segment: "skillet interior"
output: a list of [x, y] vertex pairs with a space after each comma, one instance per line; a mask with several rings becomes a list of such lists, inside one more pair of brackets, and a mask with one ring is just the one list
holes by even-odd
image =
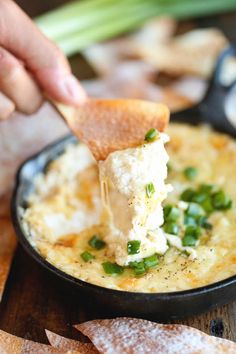
[[185, 317], [206, 311], [216, 306], [225, 304], [235, 299], [236, 287], [236, 275], [219, 282], [203, 287], [177, 292], [149, 294], [151, 293], [141, 293], [113, 290], [90, 284], [66, 274], [45, 260], [31, 245], [28, 240], [22, 225], [21, 216], [22, 209], [27, 208], [27, 199], [33, 188], [33, 178], [40, 172], [44, 171], [49, 162], [57, 158], [65, 149], [66, 145], [78, 141], [72, 136], [68, 136], [52, 144], [42, 151], [26, 161], [19, 170], [17, 176], [16, 184], [12, 200], [12, 217], [14, 226], [20, 242], [27, 252], [44, 267], [68, 283], [72, 284], [75, 288], [82, 292], [104, 308], [110, 308], [116, 311], [117, 315], [127, 315], [140, 316], [148, 318], [154, 318], [163, 321], [167, 321], [171, 319]]

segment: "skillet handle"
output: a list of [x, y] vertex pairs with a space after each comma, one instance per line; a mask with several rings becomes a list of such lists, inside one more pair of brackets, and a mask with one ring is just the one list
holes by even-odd
[[222, 52], [218, 58], [215, 68], [206, 93], [202, 101], [199, 103], [198, 108], [199, 112], [206, 122], [210, 123], [214, 128], [223, 132], [236, 136], [236, 129], [231, 124], [228, 119], [225, 108], [227, 96], [233, 87], [236, 83], [236, 79], [232, 82], [223, 80], [224, 74], [224, 67], [227, 61], [236, 56], [236, 43], [232, 44]]
[[194, 124], [204, 123], [208, 123], [215, 129], [232, 135], [236, 137], [236, 129], [230, 123], [226, 114], [225, 107], [226, 100], [229, 93], [234, 86], [236, 86], [236, 80], [227, 84], [222, 83], [222, 76], [223, 76], [225, 60], [229, 60], [231, 58], [236, 56], [236, 43], [231, 45], [222, 52], [218, 58], [215, 68], [206, 93], [202, 101], [198, 104], [188, 109], [173, 113], [171, 116], [172, 120], [183, 122], [190, 122]]

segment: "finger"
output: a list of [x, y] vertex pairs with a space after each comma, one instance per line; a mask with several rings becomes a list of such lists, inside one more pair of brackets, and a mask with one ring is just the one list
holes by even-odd
[[0, 44], [25, 62], [27, 67], [37, 79], [40, 85], [53, 99], [62, 101], [71, 104], [78, 104], [82, 102], [87, 98], [84, 90], [76, 79], [71, 73], [69, 65], [66, 59], [60, 50], [43, 35], [32, 22], [13, 1], [2, 0], [0, 3]]
[[15, 57], [4, 49], [0, 47], [0, 90], [9, 98], [15, 103], [16, 109], [26, 114], [30, 114], [37, 110], [40, 106], [42, 102], [42, 96], [36, 84], [24, 68]]
[[4, 120], [8, 118], [13, 112], [15, 108], [15, 106], [13, 102], [2, 93], [0, 91], [0, 120]]

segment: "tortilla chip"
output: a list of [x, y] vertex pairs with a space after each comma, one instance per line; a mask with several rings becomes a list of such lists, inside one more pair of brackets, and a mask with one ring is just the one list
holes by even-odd
[[2, 297], [5, 285], [9, 272], [15, 249], [16, 245], [16, 239], [14, 231], [11, 222], [10, 218], [6, 217], [0, 217], [0, 302]]
[[91, 99], [78, 108], [57, 104], [57, 107], [64, 117], [72, 130], [82, 141], [88, 145], [97, 161], [104, 160], [112, 152], [140, 145], [144, 140], [146, 132], [151, 128], [155, 128], [159, 131], [164, 131], [168, 124], [169, 118], [169, 113], [168, 109], [165, 105], [156, 103], [138, 100], [132, 100], [118, 99], [114, 100], [96, 99]]
[[207, 82], [203, 79], [191, 76], [182, 76], [176, 80], [169, 86], [171, 90], [173, 90], [177, 95], [181, 95], [187, 99], [188, 99], [193, 102], [191, 103], [196, 103], [202, 100], [207, 88]]
[[45, 330], [48, 339], [50, 344], [54, 347], [59, 349], [68, 350], [76, 350], [80, 352], [82, 354], [97, 354], [99, 353], [92, 343], [85, 343], [78, 341], [66, 338], [50, 331], [49, 330]]
[[[0, 330], [0, 353], [9, 354], [42, 354], [65, 353], [67, 352], [52, 347], [47, 345], [23, 339]], [[73, 352], [76, 353], [80, 353], [78, 352]]]
[[84, 81], [83, 84], [90, 97], [103, 98], [101, 97], [112, 98], [118, 98], [141, 99], [156, 102], [156, 103], [160, 102], [167, 105], [171, 112], [172, 112], [184, 109], [198, 102], [203, 96], [206, 89], [206, 82], [202, 79], [191, 76], [186, 76], [175, 78], [168, 78], [169, 80], [168, 85], [164, 84], [162, 85], [158, 83], [160, 77], [151, 65], [142, 61], [134, 60], [130, 61], [124, 61], [115, 67], [111, 76], [108, 76], [103, 79], [89, 80]]
[[210, 336], [196, 329], [182, 325], [167, 325], [159, 324], [146, 320], [130, 318], [118, 318], [110, 320], [98, 320], [86, 322], [75, 326], [76, 328], [90, 339], [100, 352], [107, 354], [137, 354], [142, 353], [175, 354], [200, 354], [211, 353], [224, 354], [222, 353], [232, 354], [236, 352], [236, 343], [226, 340]]
[[185, 75], [187, 74], [199, 76], [207, 79], [211, 74], [214, 68], [216, 60], [220, 52], [227, 46], [228, 42], [226, 38], [222, 33], [222, 32], [216, 29], [197, 29], [176, 37], [166, 43], [159, 43], [155, 46], [146, 46], [144, 45], [140, 46], [140, 56], [152, 64], [157, 69], [171, 75]]
[[122, 38], [114, 39], [105, 43], [101, 43], [95, 44], [87, 48], [83, 52], [83, 54], [94, 70], [99, 76], [104, 77], [110, 75], [113, 71], [115, 67], [119, 64], [119, 62], [125, 59], [136, 56], [137, 50], [135, 42], [131, 38], [127, 37]]
[[[158, 43], [163, 43], [170, 39], [173, 34], [174, 34], [177, 24], [174, 19], [166, 17], [159, 17], [147, 22], [142, 28], [132, 35], [112, 40], [102, 43], [95, 44], [90, 46], [83, 51], [83, 54], [98, 75], [103, 76], [113, 75], [115, 69], [121, 62], [133, 59], [140, 59], [139, 47], [143, 44], [146, 46], [152, 46]], [[102, 97], [108, 97], [107, 95]]]
[[177, 23], [174, 18], [166, 17], [158, 17], [148, 21], [143, 25], [141, 29], [140, 29], [132, 35], [131, 36], [139, 45], [142, 44], [147, 45], [151, 47], [156, 45], [158, 43], [163, 43], [167, 42], [172, 38], [176, 31], [177, 27]]

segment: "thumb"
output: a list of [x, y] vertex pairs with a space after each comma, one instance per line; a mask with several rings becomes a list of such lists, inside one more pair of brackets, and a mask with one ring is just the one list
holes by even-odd
[[30, 71], [40, 87], [53, 99], [69, 104], [77, 105], [83, 102], [86, 98], [86, 94], [79, 82], [71, 73], [70, 67], [68, 62], [59, 48], [45, 37], [33, 23], [30, 19], [13, 1], [7, 0], [2, 0], [0, 3], [0, 44], [12, 53], [25, 64], [26, 69]]

